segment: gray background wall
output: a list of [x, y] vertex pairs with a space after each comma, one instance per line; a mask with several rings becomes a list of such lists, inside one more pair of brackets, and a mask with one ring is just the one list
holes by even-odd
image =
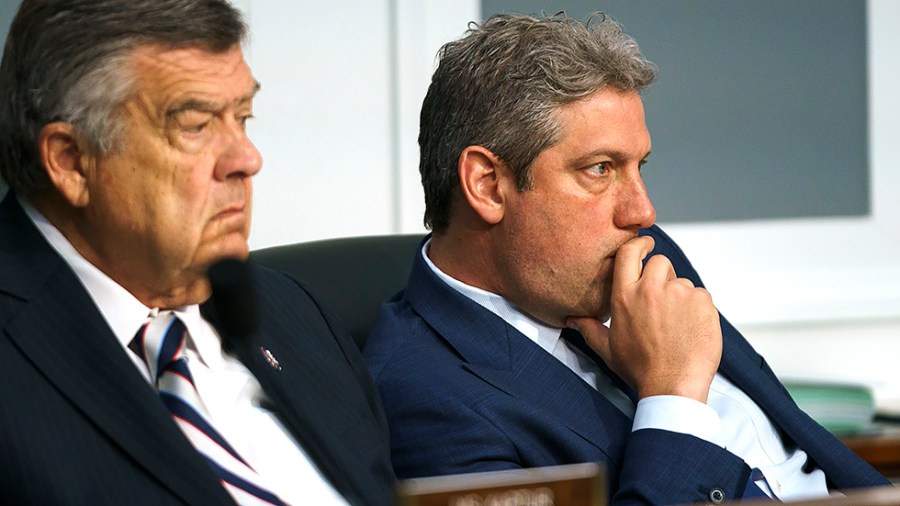
[[[9, 25], [15, 13], [19, 2], [14, 0], [0, 0], [0, 41], [5, 41]], [[0, 198], [5, 195], [6, 189], [6, 185], [0, 180]]]
[[659, 80], [644, 94], [647, 120], [653, 141], [653, 153], [643, 174], [661, 222], [672, 222], [866, 215], [870, 210], [867, 139], [866, 68], [866, 4], [860, 1], [822, 0], [727, 2], [716, 0], [561, 0], [550, 3], [532, 0], [482, 0], [483, 17], [499, 12], [554, 13], [564, 9], [570, 18], [583, 19], [598, 8], [617, 20], [639, 43], [645, 55], [660, 67]]
[[15, 0], [0, 0], [0, 34], [1, 40], [5, 41], [9, 25], [16, 11], [19, 2]]

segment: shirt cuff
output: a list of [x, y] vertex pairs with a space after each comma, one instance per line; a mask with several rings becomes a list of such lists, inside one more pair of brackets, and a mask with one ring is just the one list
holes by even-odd
[[725, 447], [723, 433], [720, 419], [716, 411], [707, 405], [696, 400], [684, 397], [667, 395], [646, 397], [637, 403], [632, 432], [644, 429], [655, 429], [691, 435], [721, 447]]

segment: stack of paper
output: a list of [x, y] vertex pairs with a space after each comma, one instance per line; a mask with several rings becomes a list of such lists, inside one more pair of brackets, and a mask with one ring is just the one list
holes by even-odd
[[789, 380], [784, 382], [790, 394], [801, 408], [815, 420], [831, 432], [839, 434], [848, 434], [868, 431], [872, 429], [875, 412], [874, 396], [871, 387], [858, 384], [804, 380]]

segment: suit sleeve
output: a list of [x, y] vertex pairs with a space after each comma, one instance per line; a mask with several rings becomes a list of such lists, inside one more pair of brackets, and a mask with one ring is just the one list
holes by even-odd
[[738, 457], [714, 444], [689, 435], [653, 429], [645, 429], [631, 433], [620, 473], [619, 484], [611, 500], [613, 505], [690, 503], [710, 501], [710, 493], [715, 489], [721, 490], [728, 501], [742, 497], [750, 475], [750, 468]]

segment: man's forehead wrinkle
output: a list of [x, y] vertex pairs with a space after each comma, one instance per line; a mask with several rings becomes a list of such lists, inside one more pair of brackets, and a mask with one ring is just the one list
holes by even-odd
[[251, 102], [260, 88], [259, 82], [253, 79], [253, 85], [248, 92], [232, 100], [218, 100], [207, 98], [207, 95], [214, 95], [216, 92], [197, 92], [189, 91], [182, 96], [174, 100], [171, 105], [166, 108], [165, 113], [166, 118], [170, 118], [187, 111], [194, 111], [214, 113], [219, 113], [225, 110], [230, 106], [239, 106]]
[[[260, 84], [251, 74], [242, 54], [236, 57], [223, 66], [197, 65], [198, 60], [203, 61], [202, 55], [208, 53], [200, 48], [189, 47], [185, 48], [167, 49], [150, 45], [137, 47], [133, 52], [132, 71], [137, 72], [140, 80], [162, 90], [184, 86], [187, 90], [195, 83], [201, 86], [212, 85], [209, 93], [215, 93], [214, 85], [231, 83], [236, 79], [243, 80], [245, 70], [248, 77], [247, 92], [234, 100], [248, 100], [260, 89]], [[199, 99], [203, 100], [204, 90], [198, 90]]]

